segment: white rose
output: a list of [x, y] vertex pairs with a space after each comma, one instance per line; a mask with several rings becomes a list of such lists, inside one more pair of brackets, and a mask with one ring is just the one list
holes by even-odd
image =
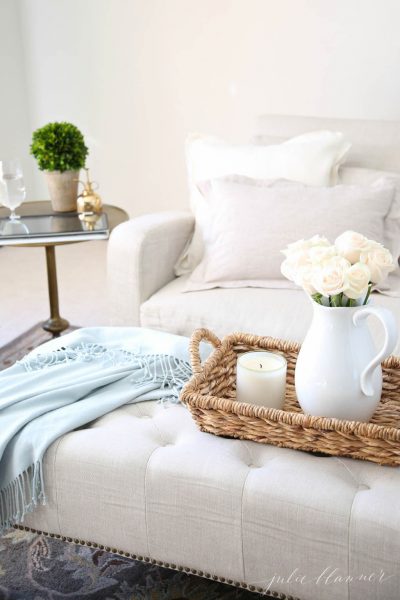
[[356, 300], [365, 297], [367, 293], [371, 275], [370, 270], [367, 265], [359, 262], [350, 267], [345, 274], [345, 280], [344, 293], [348, 298]]
[[329, 246], [331, 245], [327, 238], [317, 235], [307, 240], [302, 239], [295, 242], [289, 244], [286, 249], [281, 252], [287, 257], [293, 254], [306, 251], [310, 248], [317, 246]]
[[295, 281], [298, 271], [300, 268], [309, 264], [309, 260], [307, 252], [303, 250], [296, 251], [298, 252], [293, 252], [282, 262], [281, 267], [281, 271], [284, 276], [291, 281]]
[[297, 272], [296, 276], [294, 280], [296, 284], [303, 288], [305, 292], [311, 295], [315, 294], [317, 290], [314, 288], [313, 281], [316, 276], [319, 269], [317, 266], [306, 265], [299, 268]]
[[349, 262], [342, 257], [333, 257], [318, 270], [312, 281], [313, 285], [318, 292], [324, 296], [334, 296], [344, 292], [345, 279], [346, 273], [351, 266]]
[[363, 263], [370, 269], [370, 282], [377, 284], [381, 284], [388, 274], [396, 268], [392, 254], [387, 249], [380, 245], [375, 245], [368, 250], [361, 253], [360, 260]]
[[331, 245], [327, 246], [316, 246], [309, 248], [308, 253], [309, 259], [311, 263], [316, 265], [320, 265], [324, 263], [328, 260], [337, 255], [337, 251], [335, 246]]
[[360, 257], [361, 253], [369, 250], [374, 243], [361, 234], [353, 231], [346, 231], [335, 240], [335, 245], [339, 254], [354, 264], [360, 261]]
[[285, 259], [281, 264], [281, 271], [282, 275], [290, 281], [294, 281], [295, 278], [297, 273], [297, 270], [293, 262], [289, 259]]

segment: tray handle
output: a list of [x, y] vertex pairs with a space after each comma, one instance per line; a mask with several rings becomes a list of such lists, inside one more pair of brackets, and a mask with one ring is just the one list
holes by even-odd
[[202, 366], [200, 354], [200, 343], [203, 341], [211, 343], [215, 348], [219, 348], [221, 344], [221, 341], [214, 333], [207, 329], [202, 328], [200, 329], [196, 329], [193, 333], [190, 340], [189, 347], [192, 369], [193, 373], [196, 374], [200, 373], [202, 369]]

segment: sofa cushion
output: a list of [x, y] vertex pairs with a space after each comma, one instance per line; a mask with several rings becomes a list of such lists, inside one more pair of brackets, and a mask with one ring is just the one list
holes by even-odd
[[[26, 518], [25, 525], [44, 531], [91, 542], [172, 564], [310, 600], [366, 600], [396, 600], [400, 594], [398, 559], [400, 552], [400, 512], [394, 509], [398, 504], [400, 485], [400, 469], [332, 457], [322, 457], [261, 444], [221, 438], [200, 432], [184, 406], [163, 407], [155, 401], [123, 407], [56, 441], [46, 454], [43, 462], [48, 502]], [[385, 575], [380, 582], [381, 569]]]
[[[207, 327], [221, 337], [234, 331], [240, 331], [288, 339], [302, 342], [312, 319], [312, 308], [310, 298], [300, 289], [269, 289], [257, 288], [215, 289], [182, 293], [187, 285], [187, 275], [174, 280], [156, 293], [141, 305], [141, 325], [147, 327], [189, 336], [196, 328]], [[372, 300], [377, 304], [391, 309], [395, 315], [400, 331], [400, 303], [398, 298], [373, 293]], [[379, 344], [382, 338], [382, 330], [376, 319], [370, 319], [372, 332]], [[394, 352], [400, 355], [400, 340]]]
[[186, 289], [188, 277], [183, 276], [172, 281], [141, 305], [141, 326], [148, 327], [190, 336], [195, 328], [204, 327], [211, 329], [220, 337], [234, 331], [239, 331], [291, 338], [300, 341], [304, 335], [312, 315], [311, 307], [305, 293], [296, 289], [267, 289], [257, 288], [215, 289], [181, 293]]

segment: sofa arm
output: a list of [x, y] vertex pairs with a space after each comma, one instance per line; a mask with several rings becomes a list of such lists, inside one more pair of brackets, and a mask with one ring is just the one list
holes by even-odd
[[174, 266], [189, 239], [194, 227], [194, 218], [189, 212], [164, 212], [141, 216], [118, 225], [111, 234], [108, 245], [107, 270], [110, 321], [112, 325], [121, 325], [140, 326], [140, 306], [146, 300], [175, 277]]

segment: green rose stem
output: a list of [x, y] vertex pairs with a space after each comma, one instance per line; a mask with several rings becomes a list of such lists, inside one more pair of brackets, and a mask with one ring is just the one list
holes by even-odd
[[334, 295], [330, 297], [330, 306], [333, 307], [342, 307], [343, 293], [339, 293], [341, 294]]
[[[343, 294], [345, 293], [341, 293], [336, 295], [330, 296], [328, 298], [330, 307], [341, 307], [343, 306], [348, 307], [352, 307], [356, 306], [356, 302], [354, 299], [348, 298]], [[311, 296], [313, 300], [317, 303], [321, 305], [323, 304], [322, 299], [323, 299], [323, 295], [317, 292]], [[369, 283], [367, 293], [364, 300], [363, 305], [366, 305], [369, 299], [371, 292], [373, 283]]]
[[322, 298], [323, 298], [322, 294], [318, 293], [313, 294], [312, 297], [315, 302], [322, 305]]
[[372, 287], [372, 283], [369, 283], [368, 290], [364, 300], [363, 305], [366, 305], [369, 299], [371, 292]]

